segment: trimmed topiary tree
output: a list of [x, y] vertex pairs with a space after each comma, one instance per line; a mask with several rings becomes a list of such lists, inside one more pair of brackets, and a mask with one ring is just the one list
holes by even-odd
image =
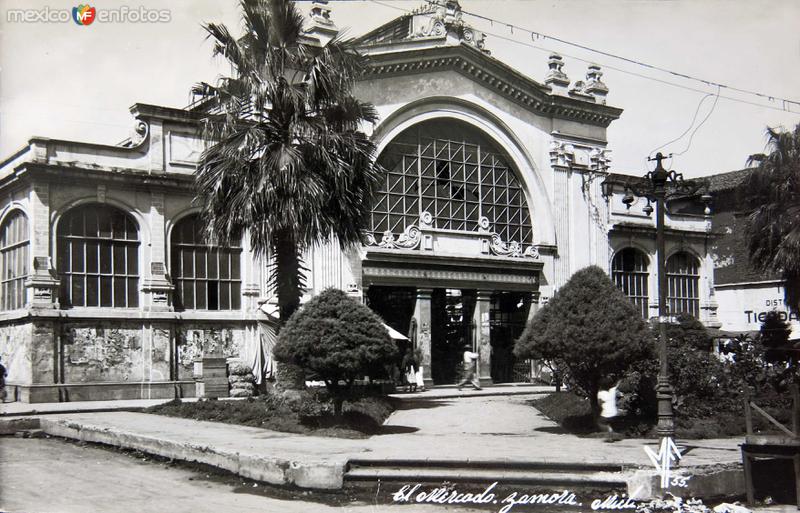
[[553, 360], [565, 371], [565, 381], [575, 391], [589, 400], [596, 418], [599, 413], [597, 393], [604, 386], [612, 385], [624, 377], [632, 365], [651, 356], [653, 339], [637, 308], [611, 281], [606, 273], [596, 265], [577, 271], [571, 278], [534, 317], [516, 344], [514, 352], [517, 357]]
[[316, 296], [290, 318], [281, 331], [273, 353], [279, 361], [292, 363], [318, 375], [324, 382], [333, 399], [335, 415], [341, 415], [342, 405], [355, 380], [365, 375], [375, 376], [383, 372], [384, 366], [393, 362], [397, 355], [396, 345], [391, 339], [380, 318], [370, 309], [341, 290], [330, 288]]

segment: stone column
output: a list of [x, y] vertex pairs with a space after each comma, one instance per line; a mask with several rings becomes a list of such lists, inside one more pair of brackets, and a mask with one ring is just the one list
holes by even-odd
[[417, 345], [422, 353], [422, 364], [424, 372], [424, 383], [426, 388], [432, 387], [433, 383], [431, 375], [431, 299], [433, 290], [429, 288], [418, 288], [416, 292], [416, 300], [414, 313], [414, 317], [417, 321], [417, 335], [416, 333]]
[[486, 290], [477, 290], [476, 303], [473, 315], [473, 319], [476, 332], [474, 335], [475, 345], [475, 350], [479, 355], [479, 360], [478, 375], [482, 386], [488, 385], [492, 384], [491, 371], [491, 338], [490, 315], [491, 299], [492, 291]]
[[49, 183], [35, 183], [30, 194], [30, 208], [32, 229], [31, 246], [31, 271], [25, 285], [28, 290], [27, 301], [31, 308], [44, 309], [58, 308], [58, 292], [59, 284], [50, 254], [50, 216]]
[[149, 311], [172, 311], [172, 298], [173, 286], [167, 277], [166, 254], [165, 222], [164, 215], [164, 193], [152, 191], [151, 196], [151, 204], [149, 216], [150, 226], [150, 242], [149, 269], [145, 269], [142, 287], [144, 294], [144, 308]]

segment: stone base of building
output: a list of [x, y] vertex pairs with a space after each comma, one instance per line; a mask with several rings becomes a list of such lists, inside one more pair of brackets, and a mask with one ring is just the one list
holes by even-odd
[[7, 401], [16, 401], [27, 403], [124, 400], [145, 399], [165, 399], [191, 397], [195, 397], [195, 381], [166, 381], [164, 382], [119, 382], [97, 383], [50, 384], [46, 385], [6, 384]]

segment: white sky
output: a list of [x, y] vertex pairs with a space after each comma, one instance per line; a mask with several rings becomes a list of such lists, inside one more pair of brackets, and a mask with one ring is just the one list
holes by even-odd
[[[77, 4], [59, 0], [0, 0], [0, 160], [24, 145], [31, 135], [115, 144], [129, 135], [133, 123], [127, 107], [137, 102], [183, 107], [189, 102], [189, 87], [200, 80], [211, 81], [226, 69], [213, 59], [201, 26], [202, 22], [223, 22], [240, 34], [237, 1], [179, 0], [169, 2], [113, 0], [93, 5], [99, 9], [123, 6], [171, 9], [170, 23], [99, 23], [84, 27], [72, 23], [7, 23], [7, 9], [70, 9]], [[792, 0], [635, 0], [536, 0], [518, 1], [460, 0], [463, 9], [605, 51], [716, 82], [800, 101], [800, 3]], [[638, 173], [645, 172], [644, 158], [657, 147], [679, 136], [689, 125], [704, 93], [689, 91], [605, 68], [611, 66], [714, 93], [717, 89], [568, 47], [545, 38], [533, 41], [529, 35], [467, 16], [463, 18], [477, 28], [541, 47], [536, 49], [488, 36], [486, 42], [493, 55], [535, 79], [544, 79], [550, 49], [565, 54], [565, 70], [572, 80], [583, 79], [587, 64], [578, 57], [604, 66], [604, 80], [610, 89], [608, 103], [626, 110], [609, 128], [609, 147], [613, 152], [612, 171]], [[765, 126], [792, 127], [800, 121], [800, 105], [791, 105], [792, 114], [781, 110], [783, 103], [722, 90], [722, 94], [773, 107], [777, 110], [720, 99], [707, 122], [698, 130], [687, 152], [674, 160], [673, 167], [690, 176], [740, 169], [750, 154], [763, 151]], [[424, 2], [381, 0], [395, 8], [359, 0], [331, 2], [335, 22], [356, 36], [402, 14], [397, 8], [410, 10]], [[687, 148], [688, 136], [665, 150], [679, 152]], [[714, 102], [709, 97], [698, 114], [698, 121], [705, 117]]]

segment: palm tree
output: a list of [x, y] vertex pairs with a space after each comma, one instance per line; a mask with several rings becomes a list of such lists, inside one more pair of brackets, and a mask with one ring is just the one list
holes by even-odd
[[743, 190], [747, 201], [753, 210], [748, 219], [747, 242], [751, 262], [758, 270], [779, 272], [785, 280], [786, 305], [796, 312], [800, 307], [800, 123], [791, 131], [769, 128], [766, 132], [768, 154], [752, 155], [747, 164], [757, 164], [757, 168], [751, 173]]
[[219, 79], [216, 85], [198, 83], [192, 90], [207, 106], [202, 129], [208, 145], [201, 158], [196, 175], [197, 202], [201, 205], [211, 236], [223, 244], [239, 240], [246, 233], [257, 256], [274, 258], [271, 276], [276, 290], [281, 321], [285, 322], [299, 307], [303, 284], [301, 255], [306, 248], [317, 243], [337, 241], [343, 249], [360, 242], [371, 203], [371, 197], [381, 173], [374, 163], [375, 147], [359, 126], [378, 121], [374, 106], [359, 101], [350, 93], [366, 62], [356, 51], [353, 42], [338, 37], [323, 46], [303, 32], [303, 17], [290, 0], [240, 0], [244, 35], [236, 39], [224, 25], [209, 23], [203, 26], [214, 44], [213, 55], [224, 57], [232, 68], [231, 76]]

